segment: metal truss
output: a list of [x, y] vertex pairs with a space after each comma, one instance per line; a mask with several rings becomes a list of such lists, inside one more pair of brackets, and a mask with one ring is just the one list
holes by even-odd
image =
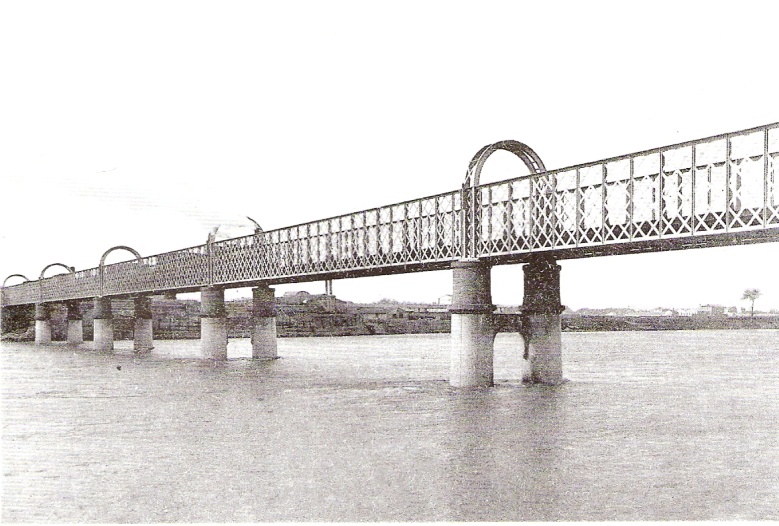
[[[695, 246], [698, 240], [719, 240], [712, 244], [734, 244], [755, 233], [766, 241], [779, 241], [779, 123], [546, 172], [539, 157], [523, 144], [509, 140], [482, 148], [471, 163], [465, 183], [460, 190], [247, 236], [225, 240], [123, 262], [27, 282], [1, 289], [3, 306], [94, 297], [194, 290], [204, 286], [240, 286], [262, 282], [277, 283], [444, 268], [452, 261], [461, 258], [480, 258], [498, 263], [523, 261], [534, 252], [547, 251], [562, 259], [600, 253], [648, 252], [662, 249]], [[480, 186], [477, 175], [487, 156], [498, 148], [512, 151], [530, 168], [530, 175]]]

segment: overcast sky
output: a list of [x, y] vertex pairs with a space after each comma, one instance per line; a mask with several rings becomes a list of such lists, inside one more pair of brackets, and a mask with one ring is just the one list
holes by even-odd
[[[203, 243], [209, 230], [218, 225], [229, 235], [250, 234], [249, 215], [267, 230], [459, 188], [471, 157], [485, 144], [512, 138], [530, 145], [551, 169], [779, 121], [778, 2], [733, 2], [163, 2], [3, 2], [0, 6], [0, 277], [20, 272], [34, 280], [48, 263], [62, 262], [80, 269], [95, 267], [105, 249], [121, 243], [149, 255]], [[572, 307], [737, 305], [745, 287], [763, 290], [757, 308], [779, 308], [779, 242], [762, 245], [562, 261], [562, 302]], [[433, 300], [452, 291], [449, 271], [403, 276], [336, 281], [335, 295], [348, 300]], [[522, 270], [518, 265], [493, 269], [493, 300], [500, 304], [522, 303]], [[483, 183], [523, 174], [520, 161], [499, 151], [484, 167]], [[325, 292], [322, 282], [277, 288]], [[117, 251], [108, 262], [127, 258]]]

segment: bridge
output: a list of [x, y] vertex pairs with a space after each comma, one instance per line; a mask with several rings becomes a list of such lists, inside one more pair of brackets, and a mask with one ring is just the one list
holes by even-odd
[[[492, 385], [492, 344], [497, 329], [490, 292], [490, 268], [494, 265], [524, 263], [525, 281], [522, 328], [531, 381], [554, 384], [561, 381], [559, 260], [605, 255], [648, 252], [779, 241], [779, 123], [766, 125], [555, 170], [547, 170], [539, 156], [526, 144], [509, 140], [485, 146], [472, 158], [463, 185], [456, 190], [412, 200], [226, 240], [209, 239], [205, 244], [145, 257], [129, 246], [115, 246], [104, 252], [97, 267], [79, 271], [60, 262], [46, 266], [35, 281], [17, 273], [5, 279], [1, 294], [4, 309], [36, 304], [36, 343], [50, 342], [49, 306], [62, 301], [68, 305], [68, 338], [71, 343], [83, 343], [78, 300], [95, 299], [95, 348], [113, 349], [111, 298], [134, 297], [136, 310], [135, 349], [151, 349], [151, 296], [156, 294], [201, 291], [201, 346], [204, 357], [226, 358], [225, 288], [253, 286], [255, 327], [252, 337], [254, 358], [276, 357], [273, 284], [449, 269], [453, 271], [451, 384], [457, 386]], [[526, 165], [530, 175], [482, 185], [479, 175], [487, 158], [498, 149], [513, 153]], [[130, 251], [134, 260], [105, 265], [106, 257], [115, 250]], [[67, 273], [45, 277], [47, 269], [61, 266]], [[25, 280], [20, 284], [5, 286], [11, 278]]]

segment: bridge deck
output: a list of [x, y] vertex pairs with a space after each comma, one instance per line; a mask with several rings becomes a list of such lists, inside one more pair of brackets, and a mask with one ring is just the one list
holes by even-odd
[[264, 282], [272, 284], [408, 272], [448, 268], [451, 261], [465, 257], [483, 258], [497, 264], [525, 262], [531, 254], [545, 251], [560, 259], [774, 241], [779, 241], [779, 122], [774, 124], [546, 172], [483, 185], [279, 229], [19, 284], [4, 288], [1, 301], [6, 305], [131, 294], [192, 291], [207, 285], [234, 287]]

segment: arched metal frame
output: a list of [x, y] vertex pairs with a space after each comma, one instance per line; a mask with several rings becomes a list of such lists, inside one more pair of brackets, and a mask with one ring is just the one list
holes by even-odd
[[544, 173], [546, 169], [541, 159], [535, 151], [531, 148], [523, 143], [513, 140], [505, 140], [485, 146], [478, 151], [469, 164], [468, 170], [463, 185], [464, 188], [469, 187], [474, 188], [480, 185], [480, 175], [484, 164], [491, 154], [499, 150], [507, 151], [517, 156], [527, 167], [534, 174]]
[[7, 276], [3, 282], [2, 287], [3, 288], [5, 287], [8, 280], [14, 277], [19, 277], [23, 278], [26, 282], [30, 281], [27, 277], [21, 274], [12, 274], [8, 276]]
[[64, 264], [60, 263], [54, 263], [47, 265], [41, 272], [39, 278], [39, 280], [43, 280], [45, 272], [50, 268], [57, 266], [63, 267], [65, 269], [71, 274], [75, 274], [75, 267], [68, 266]]
[[4, 279], [2, 286], [0, 286], [0, 304], [5, 305], [5, 287], [8, 280], [14, 277], [19, 277], [23, 278], [27, 283], [31, 281], [25, 276], [21, 274], [11, 274]]
[[478, 195], [477, 188], [480, 183], [481, 171], [487, 159], [495, 152], [499, 150], [510, 152], [519, 158], [530, 171], [531, 175], [543, 173], [546, 169], [539, 155], [531, 148], [525, 144], [514, 140], [504, 140], [485, 146], [478, 151], [470, 162], [462, 188], [462, 196], [461, 200], [464, 211], [461, 236], [463, 240], [461, 258], [471, 258], [476, 257], [477, 253], [476, 243], [479, 217], [477, 213]]
[[39, 286], [39, 299], [42, 303], [43, 299], [43, 283], [45, 272], [50, 268], [57, 266], [62, 267], [67, 270], [70, 274], [75, 275], [75, 267], [68, 266], [64, 264], [60, 263], [52, 263], [43, 268], [39, 276], [38, 282]]
[[99, 267], [100, 291], [100, 296], [102, 297], [104, 293], [104, 271], [105, 261], [108, 255], [112, 252], [118, 250], [124, 250], [129, 252], [133, 254], [136, 258], [136, 260], [142, 263], [142, 257], [139, 252], [132, 248], [128, 246], [119, 245], [112, 247], [105, 252], [103, 254], [100, 260]]

